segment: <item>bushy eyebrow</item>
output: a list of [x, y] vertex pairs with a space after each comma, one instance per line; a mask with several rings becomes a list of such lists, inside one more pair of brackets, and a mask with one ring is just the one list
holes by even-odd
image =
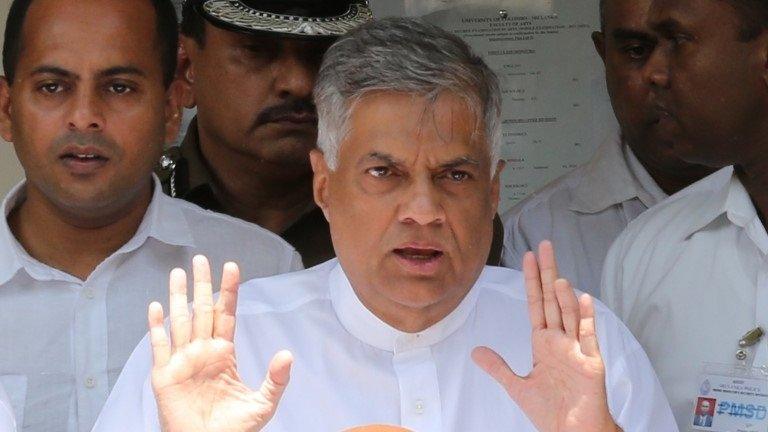
[[372, 159], [378, 160], [385, 163], [390, 166], [395, 166], [402, 165], [402, 161], [399, 160], [393, 156], [382, 152], [375, 151], [369, 153], [362, 158], [361, 162]]
[[481, 165], [479, 161], [473, 158], [468, 156], [464, 156], [447, 162], [440, 165], [440, 168], [445, 169], [450, 169], [468, 165], [477, 166]]
[[[119, 75], [132, 75], [146, 77], [146, 73], [137, 67], [128, 65], [130, 66], [118, 66], [112, 67], [102, 70], [97, 73], [98, 77], [103, 78], [107, 78]], [[58, 66], [48, 65], [43, 65], [36, 68], [32, 71], [31, 75], [37, 75], [48, 74], [64, 78], [75, 79], [80, 79], [79, 75], [73, 72]]]
[[34, 69], [31, 73], [32, 76], [37, 75], [48, 74], [66, 78], [78, 78], [78, 75], [61, 67], [49, 65], [43, 65]]
[[668, 18], [658, 22], [653, 23], [652, 28], [656, 31], [663, 35], [667, 36], [673, 34], [682, 30], [683, 28], [682, 24], [677, 20], [672, 18]]
[[[374, 151], [364, 156], [361, 160], [361, 162], [372, 159], [380, 161], [388, 166], [402, 166], [403, 162], [391, 155], [385, 153]], [[480, 162], [476, 159], [469, 156], [463, 156], [438, 165], [440, 169], [450, 169], [468, 165], [479, 166]]]
[[131, 75], [143, 77], [146, 77], [146, 73], [142, 70], [134, 66], [116, 66], [103, 70], [98, 73], [98, 77], [105, 78], [121, 75]]
[[611, 35], [614, 40], [624, 41], [629, 40], [638, 40], [650, 43], [655, 43], [657, 38], [645, 32], [634, 30], [622, 28], [618, 28], [611, 32]]

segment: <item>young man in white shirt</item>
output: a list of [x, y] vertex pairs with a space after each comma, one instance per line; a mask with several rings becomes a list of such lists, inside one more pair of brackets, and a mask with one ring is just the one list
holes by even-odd
[[168, 268], [189, 262], [196, 253], [212, 254], [213, 261], [242, 260], [245, 270], [255, 278], [300, 269], [300, 259], [294, 250], [277, 237], [253, 225], [205, 211], [193, 205], [166, 197], [151, 172], [164, 143], [173, 139], [179, 128], [179, 107], [173, 82], [177, 35], [174, 10], [169, 0], [120, 1], [18, 0], [12, 4], [7, 25], [3, 58], [6, 76], [0, 83], [0, 134], [13, 144], [27, 177], [4, 199], [0, 233], [0, 380], [14, 404], [20, 431], [89, 431], [134, 346], [146, 331], [139, 315], [150, 299], [158, 298], [157, 286], [167, 280]]
[[[602, 304], [593, 306], [588, 295], [578, 300], [566, 281], [558, 280], [551, 245], [544, 243], [541, 253], [541, 274], [532, 253], [526, 259], [529, 294], [527, 301], [520, 272], [484, 265], [491, 244], [492, 224], [499, 198], [499, 144], [500, 92], [495, 74], [458, 37], [419, 21], [396, 19], [368, 23], [339, 40], [327, 53], [314, 91], [319, 115], [320, 150], [312, 153], [315, 199], [328, 219], [338, 258], [303, 272], [245, 283], [237, 297], [238, 272], [232, 263], [226, 268], [219, 301], [213, 306], [208, 265], [202, 256], [195, 260], [194, 324], [188, 325], [185, 273], [174, 270], [171, 283], [172, 348], [163, 328], [163, 310], [156, 304], [150, 306], [150, 336], [135, 350], [94, 430], [248, 430], [293, 431], [307, 429], [334, 431], [366, 424], [397, 424], [416, 431], [553, 431], [560, 426], [580, 431], [671, 431], [676, 426], [644, 353], [629, 333]], [[296, 359], [286, 388], [292, 356]]]
[[[606, 260], [602, 288], [603, 300], [624, 320], [647, 351], [668, 396], [681, 430], [692, 427], [694, 408], [702, 383], [696, 380], [707, 362], [732, 366], [744, 361], [757, 367], [768, 365], [768, 346], [763, 336], [751, 347], [739, 347], [740, 337], [756, 327], [768, 330], [768, 284], [768, 236], [764, 227], [768, 210], [768, 73], [766, 57], [768, 50], [768, 5], [764, 2], [701, 0], [669, 0], [655, 2], [650, 13], [650, 25], [660, 36], [658, 48], [643, 69], [653, 85], [653, 96], [659, 118], [653, 129], [683, 160], [715, 168], [726, 167], [673, 196], [640, 217], [617, 239]], [[736, 353], [741, 348], [746, 348], [742, 356]]]
[[652, 83], [644, 73], [644, 66], [652, 57], [659, 38], [646, 22], [651, 0], [602, 0], [600, 4], [601, 14], [601, 31], [593, 33], [594, 44], [605, 65], [606, 82], [612, 105], [620, 127], [620, 133], [601, 144], [589, 162], [541, 189], [512, 208], [504, 215], [505, 233], [503, 265], [512, 268], [521, 269], [523, 254], [543, 240], [552, 240], [557, 247], [559, 271], [579, 289], [598, 297], [603, 263], [611, 244], [633, 219], [668, 196], [713, 172], [711, 168], [683, 161], [672, 152], [653, 128], [659, 115], [653, 110]]

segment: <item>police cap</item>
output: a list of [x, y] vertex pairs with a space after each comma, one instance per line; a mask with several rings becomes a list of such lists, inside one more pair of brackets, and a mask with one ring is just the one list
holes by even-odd
[[250, 33], [276, 33], [291, 37], [337, 37], [374, 18], [367, 0], [187, 0], [195, 3], [196, 10], [210, 22], [215, 25], [229, 30]]

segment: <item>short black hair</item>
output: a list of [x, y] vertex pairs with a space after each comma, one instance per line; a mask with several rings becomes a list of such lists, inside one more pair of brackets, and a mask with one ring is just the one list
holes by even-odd
[[739, 36], [741, 41], [749, 41], [753, 40], [762, 34], [768, 27], [768, 0], [725, 0], [736, 10], [741, 22], [741, 27]]
[[193, 39], [201, 48], [205, 42], [205, 19], [198, 10], [197, 5], [198, 1], [194, 0], [188, 0], [184, 2], [182, 10], [182, 18], [180, 26], [180, 33]]
[[[156, 16], [156, 31], [159, 42], [163, 72], [163, 79], [165, 87], [169, 87], [174, 78], [176, 70], [178, 38], [178, 27], [175, 9], [171, 0], [151, 0]], [[15, 69], [22, 51], [22, 31], [26, 15], [33, 0], [13, 0], [9, 12], [6, 24], [3, 48], [3, 67], [8, 83], [12, 85], [15, 75]]]
[[[738, 15], [741, 22], [741, 27], [739, 35], [739, 39], [743, 41], [748, 41], [753, 40], [761, 34], [768, 26], [768, 0], [725, 0], [734, 8]], [[607, 0], [600, 0], [599, 4], [600, 16], [600, 24], [601, 32], [605, 30], [606, 21], [605, 13]]]

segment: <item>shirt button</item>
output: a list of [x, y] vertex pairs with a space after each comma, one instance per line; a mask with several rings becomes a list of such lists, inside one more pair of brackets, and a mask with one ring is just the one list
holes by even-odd
[[417, 414], [423, 414], [425, 410], [425, 405], [423, 400], [419, 399], [415, 402], [414, 408], [416, 413]]
[[93, 299], [95, 296], [93, 289], [89, 288], [88, 288], [84, 290], [86, 298], [91, 299]]
[[91, 389], [95, 387], [96, 385], [96, 379], [92, 377], [88, 377], [85, 381], [85, 387]]

